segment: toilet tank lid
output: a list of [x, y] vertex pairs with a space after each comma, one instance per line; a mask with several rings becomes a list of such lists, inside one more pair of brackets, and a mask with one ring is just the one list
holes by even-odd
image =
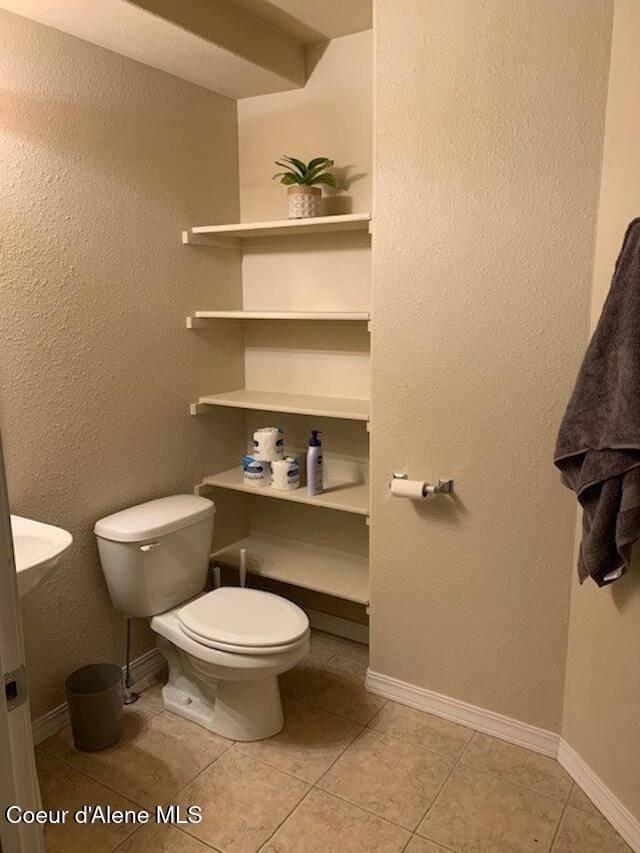
[[144, 542], [193, 524], [215, 514], [215, 504], [206, 498], [185, 494], [180, 494], [153, 500], [122, 510], [97, 521], [94, 528], [95, 535], [101, 538], [118, 542]]

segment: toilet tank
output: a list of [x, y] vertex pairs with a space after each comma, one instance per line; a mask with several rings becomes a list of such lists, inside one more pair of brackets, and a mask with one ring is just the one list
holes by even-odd
[[146, 617], [162, 613], [202, 592], [206, 583], [213, 532], [215, 505], [208, 499], [185, 494], [157, 499], [122, 510], [98, 521], [94, 528], [97, 539], [101, 564], [112, 602], [116, 609], [128, 617]]

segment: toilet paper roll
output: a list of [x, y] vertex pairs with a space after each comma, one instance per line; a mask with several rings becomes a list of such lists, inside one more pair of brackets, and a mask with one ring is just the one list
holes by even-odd
[[300, 484], [300, 472], [298, 459], [295, 457], [287, 457], [284, 459], [275, 461], [271, 464], [272, 470], [272, 487], [277, 490], [291, 490], [299, 488]]
[[243, 457], [243, 480], [246, 485], [254, 487], [264, 487], [269, 485], [271, 480], [271, 467], [270, 463], [254, 459], [250, 454]]
[[414, 500], [424, 500], [431, 496], [426, 493], [426, 484], [421, 481], [411, 480], [399, 478], [393, 478], [391, 484], [391, 495], [398, 497], [402, 497]]
[[282, 430], [275, 427], [265, 427], [255, 431], [253, 435], [253, 455], [255, 459], [262, 461], [267, 461], [271, 462], [280, 459], [284, 458], [284, 443]]

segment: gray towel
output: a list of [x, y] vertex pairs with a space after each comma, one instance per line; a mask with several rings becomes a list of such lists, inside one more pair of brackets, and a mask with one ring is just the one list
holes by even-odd
[[611, 288], [579, 373], [578, 378], [559, 431], [555, 454], [555, 463], [562, 473], [562, 482], [574, 491], [583, 509], [583, 529], [578, 568], [580, 583], [590, 576], [601, 587], [622, 576], [629, 567], [632, 546], [640, 536], [640, 219], [635, 219], [629, 226], [616, 264]]

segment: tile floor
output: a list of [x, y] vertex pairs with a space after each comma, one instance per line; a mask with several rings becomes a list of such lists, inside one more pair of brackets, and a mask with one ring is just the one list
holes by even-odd
[[204, 821], [186, 827], [70, 824], [47, 826], [45, 836], [47, 853], [111, 853], [205, 853], [212, 850], [224, 853], [401, 853], [631, 853], [624, 842], [554, 760], [367, 693], [363, 686], [367, 657], [367, 647], [315, 633], [310, 655], [295, 669], [280, 679], [287, 723], [281, 734], [264, 742], [241, 744], [227, 741], [162, 710], [159, 686], [145, 692], [138, 703], [125, 711], [125, 736], [119, 745], [103, 752], [88, 754], [73, 750], [68, 729], [46, 741], [36, 751], [45, 808], [76, 808], [86, 802], [135, 809], [170, 803], [202, 806]]

